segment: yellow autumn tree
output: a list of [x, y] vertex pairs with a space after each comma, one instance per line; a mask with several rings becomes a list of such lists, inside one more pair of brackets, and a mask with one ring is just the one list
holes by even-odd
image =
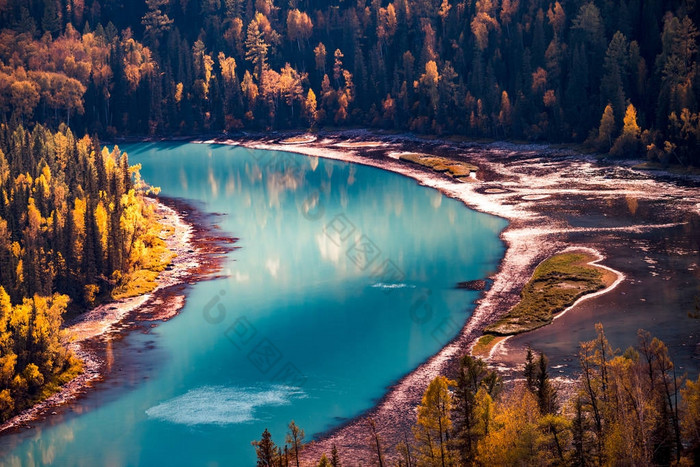
[[257, 84], [253, 80], [253, 78], [250, 72], [246, 70], [243, 80], [241, 84], [241, 88], [244, 94], [248, 98], [249, 107], [253, 107], [256, 101], [259, 92]]
[[62, 384], [79, 370], [80, 364], [70, 351], [63, 347], [59, 339], [62, 317], [70, 299], [65, 295], [56, 294], [44, 297], [36, 295], [31, 298], [24, 298], [22, 302], [12, 307], [9, 297], [4, 289], [0, 286], [0, 421], [3, 421], [17, 411], [26, 407], [41, 396], [43, 387], [47, 384]]
[[287, 21], [287, 38], [291, 41], [296, 41], [297, 43], [298, 50], [302, 50], [302, 46], [306, 43], [311, 36], [313, 29], [313, 23], [307, 13], [301, 11], [297, 9], [293, 9], [288, 12]]
[[498, 121], [502, 129], [507, 133], [511, 125], [512, 117], [512, 108], [508, 94], [504, 89], [501, 96], [501, 104], [500, 111], [498, 117]]
[[538, 422], [540, 415], [537, 401], [533, 394], [521, 385], [506, 394], [504, 398], [496, 407], [492, 425], [485, 437], [479, 442], [477, 460], [482, 465], [538, 465], [538, 442], [540, 436], [538, 428]]
[[700, 375], [696, 381], [688, 380], [685, 386], [680, 392], [683, 400], [682, 413], [682, 426], [684, 437], [687, 441], [689, 447], [686, 459], [690, 466], [694, 459], [696, 463], [700, 457]]
[[439, 102], [439, 98], [438, 85], [440, 78], [436, 62], [432, 60], [426, 63], [425, 67], [425, 71], [420, 77], [419, 81], [430, 101], [432, 109], [436, 112]]
[[455, 382], [440, 375], [431, 381], [423, 396], [421, 404], [418, 408], [417, 424], [414, 428], [414, 435], [417, 443], [418, 457], [422, 465], [433, 466], [450, 466], [456, 464], [448, 445], [449, 435], [452, 428], [451, 414], [452, 408], [452, 396], [449, 389]]
[[624, 119], [624, 125], [621, 135], [618, 137], [610, 151], [611, 154], [617, 157], [634, 157], [639, 155], [642, 146], [640, 136], [641, 130], [637, 122], [637, 112], [635, 107], [630, 103], [627, 107]]
[[612, 147], [613, 141], [613, 133], [615, 129], [615, 122], [613, 109], [611, 104], [609, 102], [604, 110], [600, 123], [597, 138], [595, 142], [598, 149], [607, 151]]
[[313, 127], [316, 123], [318, 116], [317, 106], [317, 102], [316, 95], [310, 87], [304, 105], [305, 114], [310, 126]]
[[224, 82], [227, 86], [231, 86], [236, 80], [236, 62], [235, 58], [231, 57], [227, 57], [223, 52], [219, 52], [218, 57], [219, 64], [221, 68], [221, 72]]

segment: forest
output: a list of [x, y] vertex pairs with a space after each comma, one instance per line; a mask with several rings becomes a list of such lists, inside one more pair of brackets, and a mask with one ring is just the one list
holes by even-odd
[[[689, 466], [700, 464], [700, 378], [694, 381], [675, 371], [666, 345], [646, 331], [638, 330], [638, 344], [621, 352], [612, 348], [601, 325], [597, 323], [595, 339], [580, 343], [578, 355], [582, 373], [575, 381], [563, 384], [550, 378], [547, 358], [544, 354], [535, 355], [529, 348], [522, 374], [514, 381], [504, 385], [497, 371], [490, 369], [482, 359], [464, 355], [452, 380], [441, 374], [433, 379], [424, 394], [411, 430], [397, 446], [389, 448], [371, 417], [367, 419], [366, 443], [373, 456], [373, 465], [408, 467], [439, 467], [458, 466], [669, 465]], [[304, 431], [291, 421], [283, 446], [276, 446], [268, 429], [264, 431], [260, 440], [252, 442], [258, 457], [257, 467], [269, 466], [282, 467], [299, 466], [299, 457], [304, 448]], [[333, 445], [332, 451], [318, 460], [317, 467], [338, 467], [352, 459], [343, 458], [342, 450]]]
[[138, 166], [129, 166], [127, 155], [117, 149], [100, 148], [98, 141], [87, 136], [79, 139], [64, 125], [56, 133], [38, 124], [31, 130], [1, 124], [0, 132], [0, 422], [39, 399], [43, 399], [78, 371], [81, 363], [66, 349], [61, 330], [63, 316], [68, 310], [81, 311], [117, 297], [128, 295], [163, 268], [169, 259], [152, 206], [143, 196], [149, 189], [138, 176]]
[[553, 142], [585, 142], [593, 149], [622, 157], [645, 157], [666, 164], [700, 165], [697, 48], [699, 9], [696, 2], [623, 0], [404, 0], [386, 1], [252, 0], [4, 0], [0, 5], [0, 112], [6, 121], [25, 122], [38, 121], [56, 128], [63, 121], [77, 132], [104, 135], [191, 135], [249, 130], [367, 127], [426, 134]]

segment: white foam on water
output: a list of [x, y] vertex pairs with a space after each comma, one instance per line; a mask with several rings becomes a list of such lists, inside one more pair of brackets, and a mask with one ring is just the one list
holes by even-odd
[[273, 385], [265, 389], [217, 386], [205, 386], [193, 389], [184, 394], [145, 410], [148, 417], [173, 423], [187, 425], [202, 425], [209, 424], [220, 425], [244, 423], [255, 419], [256, 408], [289, 405], [292, 400], [307, 397], [300, 388], [280, 385]]
[[408, 284], [404, 283], [385, 283], [379, 282], [374, 284], [370, 287], [375, 288], [391, 289], [410, 288], [415, 288], [415, 285]]

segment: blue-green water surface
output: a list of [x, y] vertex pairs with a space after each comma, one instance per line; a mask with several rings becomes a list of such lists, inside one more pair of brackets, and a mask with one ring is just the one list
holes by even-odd
[[454, 289], [456, 282], [485, 278], [495, 270], [505, 250], [498, 236], [506, 221], [467, 209], [464, 205], [402, 176], [368, 167], [286, 153], [214, 145], [159, 143], [126, 145], [132, 163], [141, 163], [143, 179], [162, 189], [162, 195], [192, 200], [203, 211], [221, 214], [215, 218], [224, 233], [240, 238], [239, 249], [226, 255], [222, 278], [198, 283], [189, 289], [186, 306], [177, 317], [146, 332], [134, 331], [112, 345], [114, 361], [108, 380], [69, 408], [25, 431], [0, 437], [0, 463], [12, 465], [152, 465], [193, 466], [254, 465], [255, 453], [250, 443], [268, 427], [275, 441], [283, 443], [287, 423], [293, 419], [312, 437], [372, 407], [391, 384], [426, 360], [455, 336], [471, 312], [479, 292]]

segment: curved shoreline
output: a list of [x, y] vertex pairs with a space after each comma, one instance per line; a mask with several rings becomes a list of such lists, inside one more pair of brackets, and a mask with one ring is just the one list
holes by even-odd
[[[336, 445], [344, 458], [372, 462], [372, 455], [364, 441], [367, 436], [366, 418], [372, 418], [385, 443], [384, 449], [391, 448], [404, 439], [404, 435], [410, 436], [410, 425], [414, 423], [413, 417], [406, 419], [409, 414], [414, 414], [424, 390], [435, 375], [447, 373], [456, 366], [456, 362], [479, 338], [484, 327], [494, 321], [514, 304], [496, 297], [516, 297], [516, 292], [526, 283], [526, 276], [523, 271], [548, 256], [544, 247], [538, 252], [528, 254], [506, 233], [517, 229], [513, 222], [518, 216], [510, 210], [475, 198], [476, 191], [471, 183], [453, 181], [444, 176], [399, 160], [386, 142], [378, 138], [382, 144], [381, 149], [386, 153], [383, 159], [375, 159], [356, 154], [353, 149], [368, 151], [369, 145], [349, 146], [345, 143], [332, 143], [323, 138], [308, 144], [288, 145], [257, 141], [241, 142], [226, 140], [200, 141], [206, 143], [238, 145], [251, 148], [291, 152], [313, 157], [320, 157], [369, 166], [393, 172], [416, 180], [419, 184], [433, 188], [445, 195], [462, 201], [467, 207], [510, 220], [509, 225], [501, 232], [500, 237], [505, 246], [505, 252], [497, 271], [489, 278], [493, 280], [493, 286], [477, 300], [473, 311], [456, 337], [449, 342], [437, 353], [388, 387], [384, 395], [372, 408], [321, 434], [305, 448], [303, 456], [306, 462], [314, 462], [324, 453], [330, 453], [332, 445]], [[559, 245], [552, 245], [549, 250], [554, 251]], [[387, 460], [395, 457], [387, 452]]]
[[212, 236], [210, 226], [204, 227], [185, 218], [192, 216], [203, 217], [195, 208], [180, 200], [165, 198], [156, 199], [146, 198], [146, 202], [151, 203], [164, 228], [173, 228], [172, 233], [164, 239], [169, 251], [176, 253], [169, 266], [157, 276], [155, 289], [145, 294], [102, 304], [76, 317], [65, 325], [63, 332], [69, 348], [83, 361], [83, 371], [48, 398], [23, 411], [0, 425], [0, 435], [6, 432], [30, 427], [30, 423], [43, 419], [60, 407], [68, 404], [82, 396], [95, 384], [104, 379], [104, 367], [106, 363], [99, 357], [97, 349], [105, 342], [114, 340], [115, 335], [123, 335], [132, 325], [120, 328], [120, 324], [129, 321], [133, 317], [135, 323], [147, 321], [166, 321], [176, 315], [186, 303], [186, 298], [182, 290], [176, 290], [182, 286], [207, 279], [208, 275], [218, 271], [219, 264], [216, 260], [219, 254], [228, 250], [224, 243], [233, 243], [236, 239]]
[[[507, 248], [497, 271], [492, 276], [494, 285], [477, 300], [474, 312], [457, 336], [435, 355], [390, 386], [382, 398], [369, 410], [324, 433], [305, 450], [304, 457], [315, 462], [322, 452], [329, 453], [331, 444], [337, 444], [342, 458], [356, 460], [370, 460], [372, 455], [367, 446], [366, 416], [374, 417], [387, 449], [402, 440], [407, 424], [415, 422], [412, 415], [426, 385], [434, 375], [452, 369], [456, 361], [480, 336], [483, 326], [496, 319], [517, 301], [517, 292], [527, 280], [531, 271], [544, 258], [572, 244], [570, 240], [563, 240], [567, 235], [597, 231], [636, 233], [682, 225], [677, 223], [640, 224], [621, 227], [612, 226], [591, 228], [571, 226], [564, 221], [546, 217], [534, 207], [539, 201], [562, 194], [581, 194], [583, 190], [567, 187], [540, 187], [535, 190], [513, 189], [514, 184], [523, 183], [522, 179], [511, 180], [507, 172], [486, 173], [486, 179], [475, 183], [462, 183], [428, 170], [402, 162], [391, 156], [398, 145], [403, 151], [412, 144], [429, 146], [423, 152], [437, 151], [444, 146], [482, 167], [491, 165], [486, 156], [467, 150], [473, 147], [485, 151], [498, 151], [504, 154], [540, 153], [550, 151], [547, 146], [516, 146], [509, 143], [494, 145], [464, 145], [442, 141], [417, 141], [399, 136], [378, 136], [365, 132], [331, 133], [308, 143], [289, 145], [263, 140], [260, 135], [244, 140], [211, 140], [198, 142], [231, 145], [296, 153], [361, 164], [391, 171], [412, 178], [422, 185], [434, 188], [447, 196], [461, 200], [470, 208], [507, 219], [511, 222], [499, 235]], [[582, 297], [554, 319], [560, 317], [585, 299], [609, 292], [622, 282], [619, 276], [614, 286]], [[624, 183], [614, 194], [645, 196], [644, 191]], [[360, 139], [360, 144], [342, 144], [343, 139]], [[578, 161], [584, 164], [593, 159], [580, 155]], [[191, 273], [191, 280], [201, 280], [197, 273]], [[601, 251], [591, 248], [595, 252], [603, 259], [605, 255]], [[537, 243], [536, 248], [527, 248], [533, 242]], [[615, 271], [603, 265], [596, 265]]]
[[[235, 145], [251, 148], [289, 152], [360, 164], [394, 172], [412, 178], [422, 185], [434, 188], [447, 196], [458, 199], [470, 208], [507, 219], [510, 223], [499, 235], [507, 248], [497, 271], [491, 276], [494, 285], [477, 300], [473, 314], [468, 318], [459, 334], [436, 354], [390, 386], [382, 398], [369, 410], [319, 435], [306, 448], [303, 456], [306, 462], [314, 462], [324, 453], [329, 453], [332, 445], [336, 445], [342, 457], [356, 461], [371, 462], [376, 456], [367, 446], [368, 432], [365, 419], [372, 416], [385, 444], [384, 450], [389, 451], [410, 432], [414, 412], [425, 388], [434, 375], [454, 372], [459, 357], [468, 351], [481, 335], [484, 326], [497, 319], [518, 301], [520, 291], [538, 263], [558, 251], [573, 246], [592, 250], [603, 259], [603, 253], [578, 242], [567, 241], [563, 237], [590, 232], [615, 232], [636, 233], [673, 227], [683, 223], [640, 224], [621, 227], [605, 226], [589, 228], [569, 225], [566, 221], [542, 214], [536, 207], [538, 202], [549, 202], [557, 196], [575, 196], [587, 193], [599, 180], [591, 180], [589, 185], [578, 189], [563, 185], [562, 180], [555, 180], [548, 185], [538, 180], [535, 175], [509, 173], [507, 165], [494, 163], [481, 153], [498, 152], [504, 159], [522, 154], [553, 155], [559, 158], [576, 156], [581, 165], [593, 167], [596, 163], [592, 157], [539, 145], [519, 146], [507, 143], [490, 145], [462, 144], [445, 141], [422, 141], [406, 136], [380, 136], [364, 131], [327, 133], [313, 142], [291, 146], [257, 137], [241, 140], [219, 139], [192, 142]], [[408, 151], [440, 155], [443, 150], [455, 158], [487, 169], [484, 179], [475, 183], [458, 181], [444, 175], [398, 160], [395, 154]], [[649, 196], [644, 188], [623, 179], [615, 189], [615, 195], [634, 196], [644, 199]], [[608, 287], [595, 294], [587, 294], [568, 309], [577, 306], [581, 300], [596, 297], [609, 292], [616, 287]], [[597, 264], [618, 274], [617, 287], [624, 279], [619, 271]], [[522, 183], [530, 183], [537, 188], [523, 188]], [[394, 452], [386, 452], [387, 460], [394, 457]]]

